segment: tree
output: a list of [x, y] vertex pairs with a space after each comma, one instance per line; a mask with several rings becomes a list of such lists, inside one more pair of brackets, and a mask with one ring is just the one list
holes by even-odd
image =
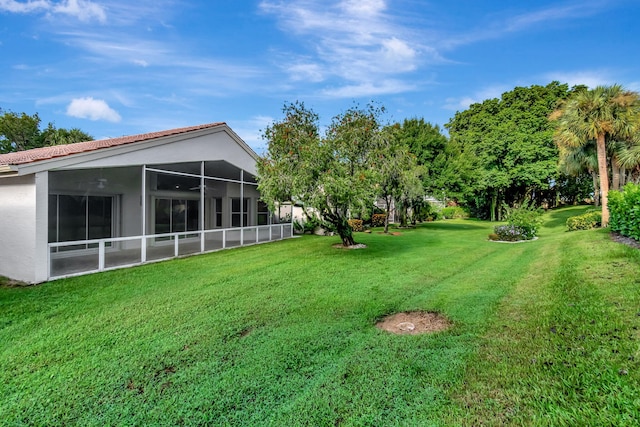
[[350, 213], [364, 211], [375, 197], [375, 185], [377, 181], [376, 163], [380, 154], [381, 136], [380, 117], [384, 110], [368, 104], [365, 108], [355, 106], [334, 117], [323, 135], [319, 131], [318, 115], [299, 102], [283, 106], [284, 120], [273, 122], [264, 132], [263, 137], [267, 142], [267, 153], [258, 160], [258, 188], [264, 201], [273, 209], [278, 202], [293, 201], [315, 210], [319, 214], [325, 225], [337, 232], [346, 247], [356, 244], [348, 221]]
[[408, 146], [410, 152], [415, 155], [417, 164], [422, 167], [421, 176], [425, 194], [440, 198], [443, 191], [452, 199], [460, 200], [464, 198], [468, 178], [470, 162], [464, 156], [457, 145], [445, 136], [438, 125], [434, 125], [421, 118], [409, 118], [398, 124], [397, 134], [399, 139]]
[[62, 128], [56, 128], [50, 122], [47, 127], [40, 135], [40, 140], [43, 146], [48, 146], [66, 144], [93, 140], [92, 136], [77, 128], [68, 129]]
[[92, 136], [76, 128], [68, 130], [63, 128], [57, 128], [50, 122], [45, 130], [40, 130], [41, 119], [37, 113], [31, 116], [25, 113], [18, 114], [10, 111], [5, 111], [0, 117], [0, 153], [6, 153], [25, 150], [47, 146], [66, 144], [93, 140]]
[[[387, 214], [385, 219], [384, 232], [388, 233], [390, 210], [392, 201], [396, 202], [396, 210], [400, 209], [406, 211], [413, 199], [425, 196], [420, 176], [422, 169], [416, 162], [416, 156], [409, 152], [409, 148], [400, 137], [400, 125], [396, 125], [385, 127], [382, 140], [382, 146], [376, 164], [376, 168], [379, 174], [377, 187], [379, 196], [385, 200]], [[401, 215], [402, 225], [406, 225], [406, 214]]]
[[548, 120], [549, 114], [556, 109], [559, 101], [566, 98], [570, 92], [567, 85], [553, 82], [546, 86], [517, 87], [513, 90], [502, 94], [501, 99], [490, 99], [470, 106], [468, 110], [456, 113], [447, 126], [451, 141], [472, 164], [467, 170], [472, 171], [468, 180], [465, 198], [476, 216], [501, 220], [503, 205], [514, 207], [532, 199], [539, 206], [548, 195], [557, 177], [558, 150], [553, 141], [553, 127]]
[[19, 115], [11, 111], [3, 113], [0, 117], [0, 152], [5, 153], [25, 150], [38, 147], [40, 140], [40, 132], [39, 127], [41, 121], [37, 113], [32, 116], [22, 113]]
[[559, 146], [559, 169], [561, 173], [576, 178], [578, 178], [587, 173], [592, 181], [592, 185], [594, 201], [594, 206], [599, 206], [600, 202], [600, 196], [599, 187], [597, 157], [595, 151], [595, 144], [590, 144], [577, 147], [569, 147]]
[[577, 147], [587, 144], [591, 141], [596, 141], [599, 181], [601, 193], [600, 197], [602, 208], [602, 227], [607, 226], [609, 219], [609, 212], [607, 206], [609, 186], [607, 155], [607, 145], [617, 140], [631, 140], [639, 130], [640, 123], [640, 100], [637, 93], [623, 89], [619, 84], [610, 86], [599, 86], [591, 90], [582, 90], [575, 93], [559, 108], [550, 117], [556, 124], [554, 139], [559, 146], [570, 147]]

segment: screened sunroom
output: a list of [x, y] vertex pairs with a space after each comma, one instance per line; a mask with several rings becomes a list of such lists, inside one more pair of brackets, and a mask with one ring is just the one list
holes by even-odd
[[[33, 202], [22, 207], [24, 215], [13, 219], [15, 227], [3, 226], [9, 241], [19, 241], [27, 235], [34, 234], [33, 254], [45, 267], [27, 266], [22, 258], [24, 274], [1, 266], [0, 274], [30, 282], [35, 282], [140, 264], [194, 254], [292, 237], [291, 223], [281, 223], [279, 218], [271, 213], [260, 199], [255, 174], [256, 155], [224, 124], [214, 124], [128, 138], [136, 142], [117, 143], [102, 148], [22, 163], [16, 169], [31, 173], [18, 174], [4, 166], [4, 175], [0, 180], [0, 197], [5, 205], [0, 210], [9, 212], [11, 203], [16, 207], [26, 199], [19, 194], [26, 192]], [[3, 261], [12, 257], [6, 245], [0, 251]], [[41, 171], [33, 168], [40, 162], [48, 163]], [[27, 223], [31, 216], [34, 220], [31, 228]], [[0, 160], [12, 160], [3, 155]]]

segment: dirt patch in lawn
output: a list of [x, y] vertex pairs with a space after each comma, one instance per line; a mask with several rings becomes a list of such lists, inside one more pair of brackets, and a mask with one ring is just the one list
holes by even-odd
[[427, 333], [431, 333], [446, 330], [452, 326], [452, 323], [445, 317], [439, 313], [419, 311], [413, 311], [411, 312], [402, 312], [387, 316], [377, 323], [376, 327], [391, 333], [413, 335]]

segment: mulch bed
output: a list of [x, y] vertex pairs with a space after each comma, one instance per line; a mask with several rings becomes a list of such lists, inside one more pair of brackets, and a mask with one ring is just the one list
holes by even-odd
[[640, 249], [640, 242], [634, 239], [624, 236], [623, 236], [618, 233], [610, 233], [611, 240], [638, 249]]

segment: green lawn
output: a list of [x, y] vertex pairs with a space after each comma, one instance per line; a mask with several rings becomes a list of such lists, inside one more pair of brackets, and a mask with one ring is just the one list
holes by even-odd
[[[640, 419], [640, 251], [610, 241], [606, 230], [564, 232], [564, 220], [585, 210], [581, 206], [548, 213], [538, 241], [507, 245], [486, 241], [493, 224], [468, 220], [429, 223], [395, 236], [357, 233], [357, 240], [368, 245], [368, 249], [348, 251], [331, 248], [340, 239], [311, 236], [21, 288], [0, 288], [0, 425], [238, 425], [308, 426], [549, 425], [637, 425]], [[416, 309], [443, 312], [454, 324], [450, 330], [432, 335], [392, 336], [374, 327], [376, 320], [389, 313]]]

